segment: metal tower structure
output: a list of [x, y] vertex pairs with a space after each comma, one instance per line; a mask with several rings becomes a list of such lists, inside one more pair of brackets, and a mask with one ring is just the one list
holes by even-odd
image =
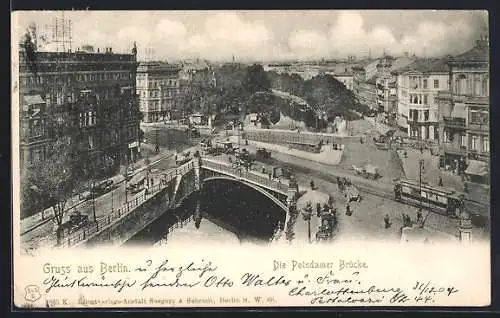
[[65, 52], [68, 50], [72, 50], [72, 42], [73, 38], [72, 33], [72, 20], [64, 17], [64, 12], [61, 12], [61, 15], [53, 18], [52, 24], [45, 24], [43, 29], [39, 38], [39, 43], [51, 44], [55, 44], [55, 52]]

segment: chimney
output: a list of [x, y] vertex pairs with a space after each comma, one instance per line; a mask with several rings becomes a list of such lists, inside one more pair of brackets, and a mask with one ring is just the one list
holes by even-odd
[[97, 53], [100, 53], [100, 49], [98, 47], [97, 49]]
[[487, 48], [489, 46], [489, 42], [488, 37], [487, 35], [481, 35], [479, 40], [476, 41], [476, 47], [479, 48]]

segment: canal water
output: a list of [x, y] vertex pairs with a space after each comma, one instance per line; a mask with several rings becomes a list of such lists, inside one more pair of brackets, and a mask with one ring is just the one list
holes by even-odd
[[[264, 245], [268, 243], [272, 237], [276, 222], [281, 216], [274, 218], [265, 217], [251, 219], [252, 215], [257, 216], [268, 209], [265, 204], [259, 207], [255, 205], [251, 206], [238, 205], [239, 197], [232, 201], [224, 200], [211, 200], [212, 193], [201, 193], [195, 192], [185, 199], [177, 209], [166, 211], [162, 216], [146, 227], [124, 244], [127, 246], [136, 245], [173, 245], [205, 243], [210, 242], [218, 243]], [[195, 227], [194, 216], [198, 207], [202, 219], [199, 228]]]

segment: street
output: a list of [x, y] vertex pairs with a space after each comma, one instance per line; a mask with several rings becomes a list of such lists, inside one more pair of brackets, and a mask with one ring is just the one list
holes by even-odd
[[[112, 185], [112, 190], [100, 196], [95, 198], [95, 209], [96, 219], [99, 220], [106, 218], [109, 213], [125, 204], [126, 196], [131, 201], [144, 194], [144, 190], [134, 194], [131, 193], [125, 194], [126, 183], [123, 176], [119, 175], [113, 178], [116, 182]], [[22, 248], [27, 250], [56, 244], [56, 238], [55, 231], [57, 227], [54, 219], [42, 223], [38, 226], [31, 224], [31, 228], [35, 228], [21, 236], [21, 244]], [[152, 171], [151, 177], [155, 178], [155, 170], [159, 173], [167, 171], [176, 167], [175, 160], [175, 155], [166, 149], [164, 152], [150, 158]], [[71, 205], [67, 204], [67, 209], [64, 216], [66, 221], [70, 213], [76, 210], [89, 217], [90, 222], [94, 221], [93, 206], [92, 199], [81, 201], [74, 207], [70, 209]], [[140, 162], [135, 165], [136, 169], [135, 175], [146, 175], [145, 168]], [[45, 217], [49, 217], [52, 213], [51, 209], [47, 209]], [[184, 150], [194, 152], [197, 147], [191, 147]]]
[[[262, 162], [255, 162], [253, 170], [260, 172], [263, 166], [266, 171], [271, 171], [272, 167], [286, 162], [286, 165], [292, 168], [301, 189], [311, 191], [309, 185], [312, 179], [317, 188], [314, 192], [334, 195], [339, 224], [336, 239], [348, 239], [353, 238], [361, 239], [400, 240], [400, 229], [402, 225], [402, 213], [409, 215], [415, 222], [418, 208], [367, 193], [361, 192], [362, 198], [361, 202], [350, 204], [354, 211], [352, 216], [345, 216], [346, 199], [339, 191], [337, 185], [334, 181], [339, 169], [337, 169], [314, 162], [275, 152], [271, 153], [271, 158]], [[445, 216], [431, 213], [427, 219], [426, 225], [435, 229], [453, 235], [457, 234], [458, 219], [450, 219]], [[229, 162], [229, 157], [235, 157], [225, 154], [213, 157], [217, 161]], [[393, 225], [388, 229], [384, 229], [384, 218], [387, 213]], [[251, 145], [241, 146], [252, 153], [257, 149]], [[308, 230], [298, 219], [297, 224], [301, 232]], [[317, 229], [317, 219], [310, 223], [314, 224], [313, 237]], [[362, 180], [367, 184], [374, 183], [369, 180]], [[352, 182], [356, 185], [355, 177], [351, 177]], [[392, 193], [392, 184], [388, 187]], [[314, 207], [317, 202], [312, 202]]]

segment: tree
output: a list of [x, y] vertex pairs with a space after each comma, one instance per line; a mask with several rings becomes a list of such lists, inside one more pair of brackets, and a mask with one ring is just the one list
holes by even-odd
[[37, 73], [37, 32], [35, 24], [31, 23], [29, 27], [26, 30], [21, 40], [20, 46], [24, 55], [25, 60], [31, 72], [35, 74]]
[[40, 189], [40, 194], [45, 200], [54, 202], [53, 208], [54, 214], [54, 220], [59, 228], [63, 223], [65, 212], [66, 204], [71, 196], [73, 195], [73, 191], [80, 179], [81, 174], [75, 161], [75, 157], [71, 145], [59, 140], [55, 144], [49, 156], [45, 161], [35, 163], [27, 167], [26, 176], [28, 182]]
[[247, 75], [245, 84], [246, 88], [249, 93], [253, 93], [261, 91], [268, 91], [271, 87], [271, 83], [266, 73], [263, 68], [261, 64], [254, 64], [247, 68]]

